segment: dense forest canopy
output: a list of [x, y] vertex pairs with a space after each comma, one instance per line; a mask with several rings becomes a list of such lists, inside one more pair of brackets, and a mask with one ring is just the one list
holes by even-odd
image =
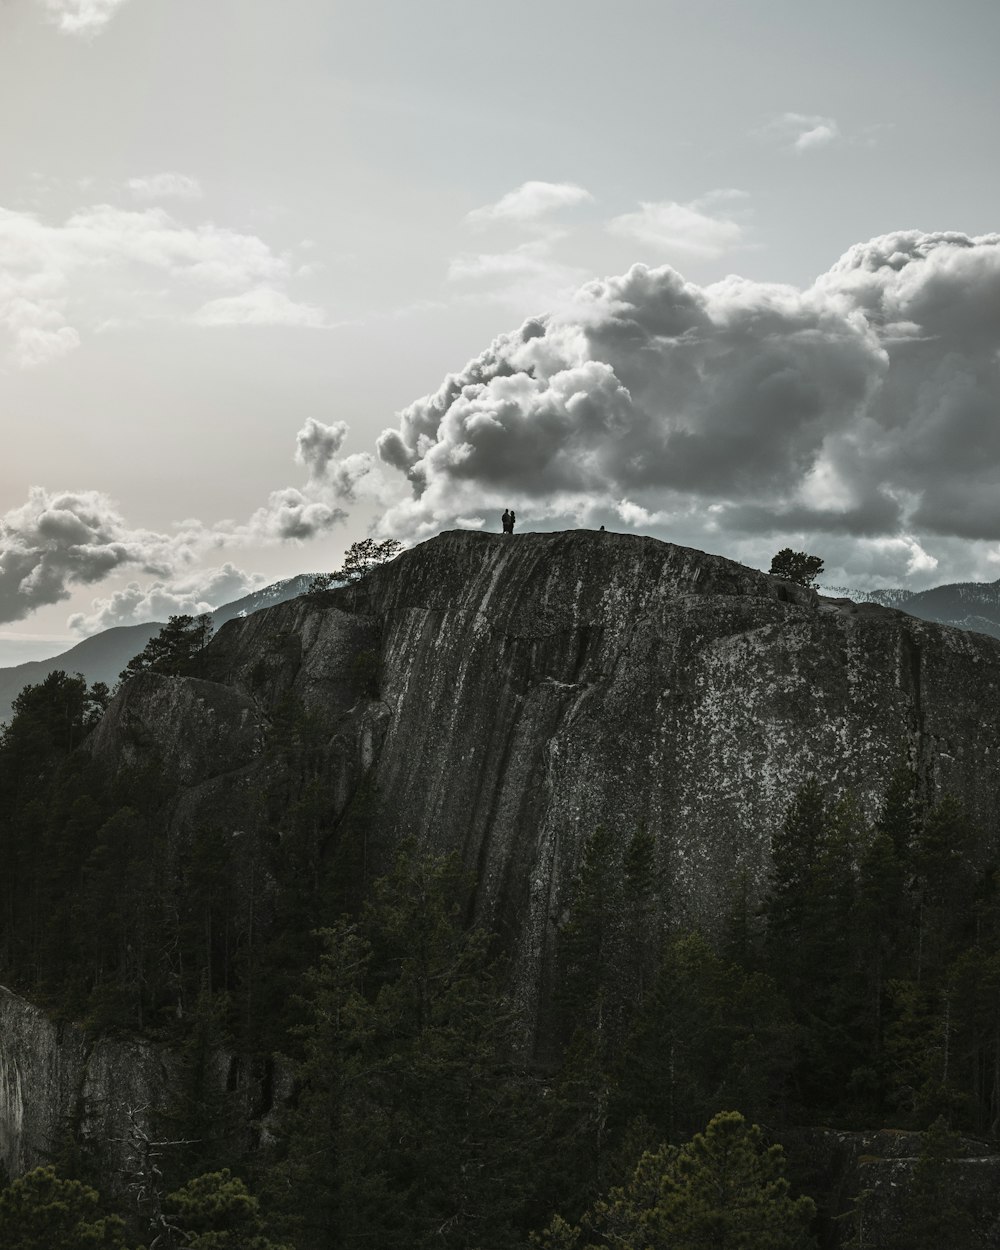
[[[92, 1032], [142, 1033], [178, 1055], [178, 1085], [134, 1123], [133, 1174], [107, 1176], [98, 1143], [72, 1122], [50, 1147], [52, 1167], [12, 1182], [0, 1196], [0, 1241], [6, 1248], [139, 1245], [321, 1250], [368, 1246], [458, 1248], [700, 1246], [711, 1228], [718, 1246], [807, 1247], [825, 1227], [800, 1187], [809, 1180], [793, 1151], [786, 1160], [776, 1140], [799, 1125], [924, 1131], [932, 1164], [914, 1173], [913, 1209], [926, 1212], [899, 1247], [929, 1246], [956, 1131], [993, 1139], [1000, 1133], [1000, 897], [993, 842], [951, 796], [928, 797], [903, 759], [889, 778], [874, 821], [819, 775], [790, 797], [762, 906], [734, 881], [727, 926], [712, 935], [686, 929], [674, 920], [648, 832], [592, 831], [560, 929], [555, 1062], [530, 1062], [496, 938], [464, 922], [471, 885], [454, 858], [431, 858], [404, 841], [386, 874], [371, 882], [365, 847], [390, 837], [376, 790], [364, 786], [334, 829], [319, 726], [290, 698], [273, 715], [264, 768], [239, 809], [187, 822], [180, 837], [164, 818], [171, 799], [154, 764], [141, 774], [110, 776], [85, 746], [110, 693], [61, 672], [22, 692], [0, 737], [0, 981], [65, 1019], [83, 1020]], [[267, 1141], [251, 1129], [240, 1082], [223, 1088], [211, 1078], [212, 1056], [223, 1050], [240, 1057], [243, 1072], [288, 1073], [291, 1092]], [[198, 622], [173, 623], [134, 671], [187, 669], [204, 641]], [[733, 1184], [708, 1183], [723, 1141], [733, 1159]]]

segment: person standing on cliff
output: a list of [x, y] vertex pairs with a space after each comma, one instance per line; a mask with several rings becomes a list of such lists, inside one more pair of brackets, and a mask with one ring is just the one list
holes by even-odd
[[501, 517], [503, 530], [504, 533], [513, 533], [514, 515], [509, 509], [505, 509]]

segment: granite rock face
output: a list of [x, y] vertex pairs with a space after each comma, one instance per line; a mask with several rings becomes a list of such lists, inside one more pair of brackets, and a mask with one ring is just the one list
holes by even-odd
[[[532, 1043], [544, 1051], [544, 1008], [553, 987], [554, 945], [587, 837], [600, 825], [612, 830], [623, 847], [639, 827], [653, 834], [671, 916], [711, 931], [727, 911], [738, 878], [760, 893], [766, 881], [770, 841], [796, 788], [815, 773], [874, 813], [894, 766], [904, 757], [916, 766], [928, 796], [954, 792], [991, 828], [1000, 793], [1000, 640], [921, 621], [889, 608], [830, 599], [719, 557], [634, 535], [576, 531], [547, 534], [446, 533], [405, 553], [357, 586], [285, 602], [224, 625], [205, 651], [199, 679], [143, 676], [117, 695], [89, 747], [112, 768], [135, 768], [155, 759], [173, 793], [175, 827], [207, 805], [243, 821], [256, 776], [267, 768], [266, 729], [291, 695], [319, 725], [332, 796], [329, 825], [335, 827], [363, 781], [376, 782], [386, 854], [405, 835], [438, 852], [458, 851], [477, 883], [467, 911], [497, 932], [510, 956]], [[6, 1124], [17, 1098], [8, 1092]]]
[[[469, 911], [496, 931], [514, 958], [520, 999], [532, 1020], [550, 988], [554, 938], [588, 834], [605, 825], [625, 843], [640, 826], [653, 834], [674, 917], [711, 929], [725, 912], [737, 877], [759, 892], [766, 879], [770, 839], [796, 789], [813, 773], [855, 793], [864, 809], [873, 813], [895, 764], [905, 757], [917, 767], [928, 795], [955, 792], [986, 822], [1000, 794], [1000, 641], [918, 620], [890, 608], [830, 599], [730, 561], [644, 537], [589, 531], [506, 536], [458, 531], [439, 535], [373, 573], [362, 585], [283, 603], [224, 626], [206, 651], [202, 681], [163, 679], [120, 696], [95, 736], [93, 748], [115, 764], [140, 749], [131, 724], [154, 740], [181, 785], [193, 785], [206, 771], [252, 767], [259, 729], [287, 695], [295, 695], [323, 724], [335, 793], [334, 824], [363, 777], [375, 778], [387, 829], [441, 852], [457, 850], [478, 883]], [[218, 732], [223, 758], [210, 752], [209, 722]]]
[[146, 673], [131, 680], [115, 698], [111, 715], [106, 715], [86, 743], [92, 753], [120, 769], [141, 768], [155, 758], [174, 788], [186, 789], [247, 764], [258, 755], [262, 744], [263, 717], [257, 705], [250, 699], [217, 683]]
[[120, 1170], [128, 1152], [129, 1112], [154, 1106], [160, 1092], [170, 1081], [170, 1057], [161, 1049], [140, 1041], [89, 1037], [81, 1027], [55, 1024], [38, 1008], [0, 986], [0, 1160], [13, 1177], [46, 1161], [46, 1154], [71, 1124], [85, 1136], [99, 1143], [110, 1172]]
[[523, 1002], [530, 1008], [547, 994], [555, 924], [562, 917], [585, 839], [600, 824], [617, 832], [623, 845], [640, 825], [653, 833], [674, 912], [711, 930], [725, 912], [737, 874], [763, 887], [771, 837], [794, 791], [813, 773], [856, 791], [863, 806], [872, 812], [899, 757], [910, 755], [930, 792], [955, 791], [985, 820], [996, 810], [1000, 776], [1000, 647], [991, 639], [919, 622], [898, 612], [821, 600], [814, 593], [728, 561], [646, 538], [589, 532], [540, 535], [447, 534], [406, 554], [372, 579], [369, 611], [382, 631], [382, 697], [390, 713], [377, 776], [401, 826], [441, 850], [459, 848], [478, 879], [477, 912], [517, 950]]

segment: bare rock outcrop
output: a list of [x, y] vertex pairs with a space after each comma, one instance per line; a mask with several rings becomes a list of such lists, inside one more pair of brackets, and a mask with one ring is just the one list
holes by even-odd
[[[285, 602], [223, 626], [204, 654], [200, 678], [139, 678], [117, 697], [89, 745], [111, 768], [136, 768], [155, 756], [174, 787], [175, 823], [211, 803], [221, 819], [244, 820], [257, 771], [266, 768], [266, 733], [291, 695], [314, 717], [331, 779], [329, 825], [334, 829], [363, 781], [376, 784], [383, 854], [405, 835], [436, 851], [458, 851], [477, 883], [467, 909], [498, 933], [509, 953], [528, 1028], [544, 1041], [544, 1007], [553, 990], [555, 941], [587, 837], [600, 825], [615, 833], [623, 847], [639, 827], [652, 833], [670, 915], [711, 931], [726, 913], [737, 878], [759, 893], [767, 880], [770, 840], [798, 786], [815, 774], [839, 791], [852, 790], [872, 815], [895, 765], [905, 757], [915, 766], [928, 796], [953, 792], [991, 829], [1000, 796], [1000, 640], [920, 621], [892, 609], [831, 599], [721, 558], [639, 536], [578, 531], [507, 536], [452, 531], [412, 549], [356, 586]], [[5, 1124], [17, 1121], [15, 1085], [7, 1081]]]
[[[509, 536], [462, 532], [444, 533], [372, 574], [363, 586], [290, 602], [224, 627], [209, 649], [206, 673], [265, 705], [290, 690], [323, 717], [342, 752], [373, 769], [391, 829], [441, 851], [458, 850], [479, 883], [472, 906], [514, 952], [522, 1002], [531, 1014], [550, 989], [552, 942], [587, 835], [603, 824], [627, 839], [640, 826], [653, 833], [675, 916], [711, 929], [725, 911], [737, 876], [759, 891], [766, 880], [770, 838], [796, 788], [813, 774], [856, 793], [863, 807], [873, 813], [895, 764], [909, 757], [929, 794], [955, 792], [986, 822], [996, 809], [1000, 787], [1000, 644], [993, 639], [923, 622], [891, 609], [834, 600], [721, 558], [638, 536], [577, 531]], [[361, 690], [354, 675], [367, 658], [377, 665], [377, 694]]]

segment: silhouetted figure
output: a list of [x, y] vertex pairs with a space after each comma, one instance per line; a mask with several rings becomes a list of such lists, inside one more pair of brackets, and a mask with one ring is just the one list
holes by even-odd
[[513, 533], [513, 529], [515, 517], [514, 513], [506, 508], [501, 519], [504, 533]]
[[600, 527], [600, 532], [605, 532], [605, 526], [602, 524]]

